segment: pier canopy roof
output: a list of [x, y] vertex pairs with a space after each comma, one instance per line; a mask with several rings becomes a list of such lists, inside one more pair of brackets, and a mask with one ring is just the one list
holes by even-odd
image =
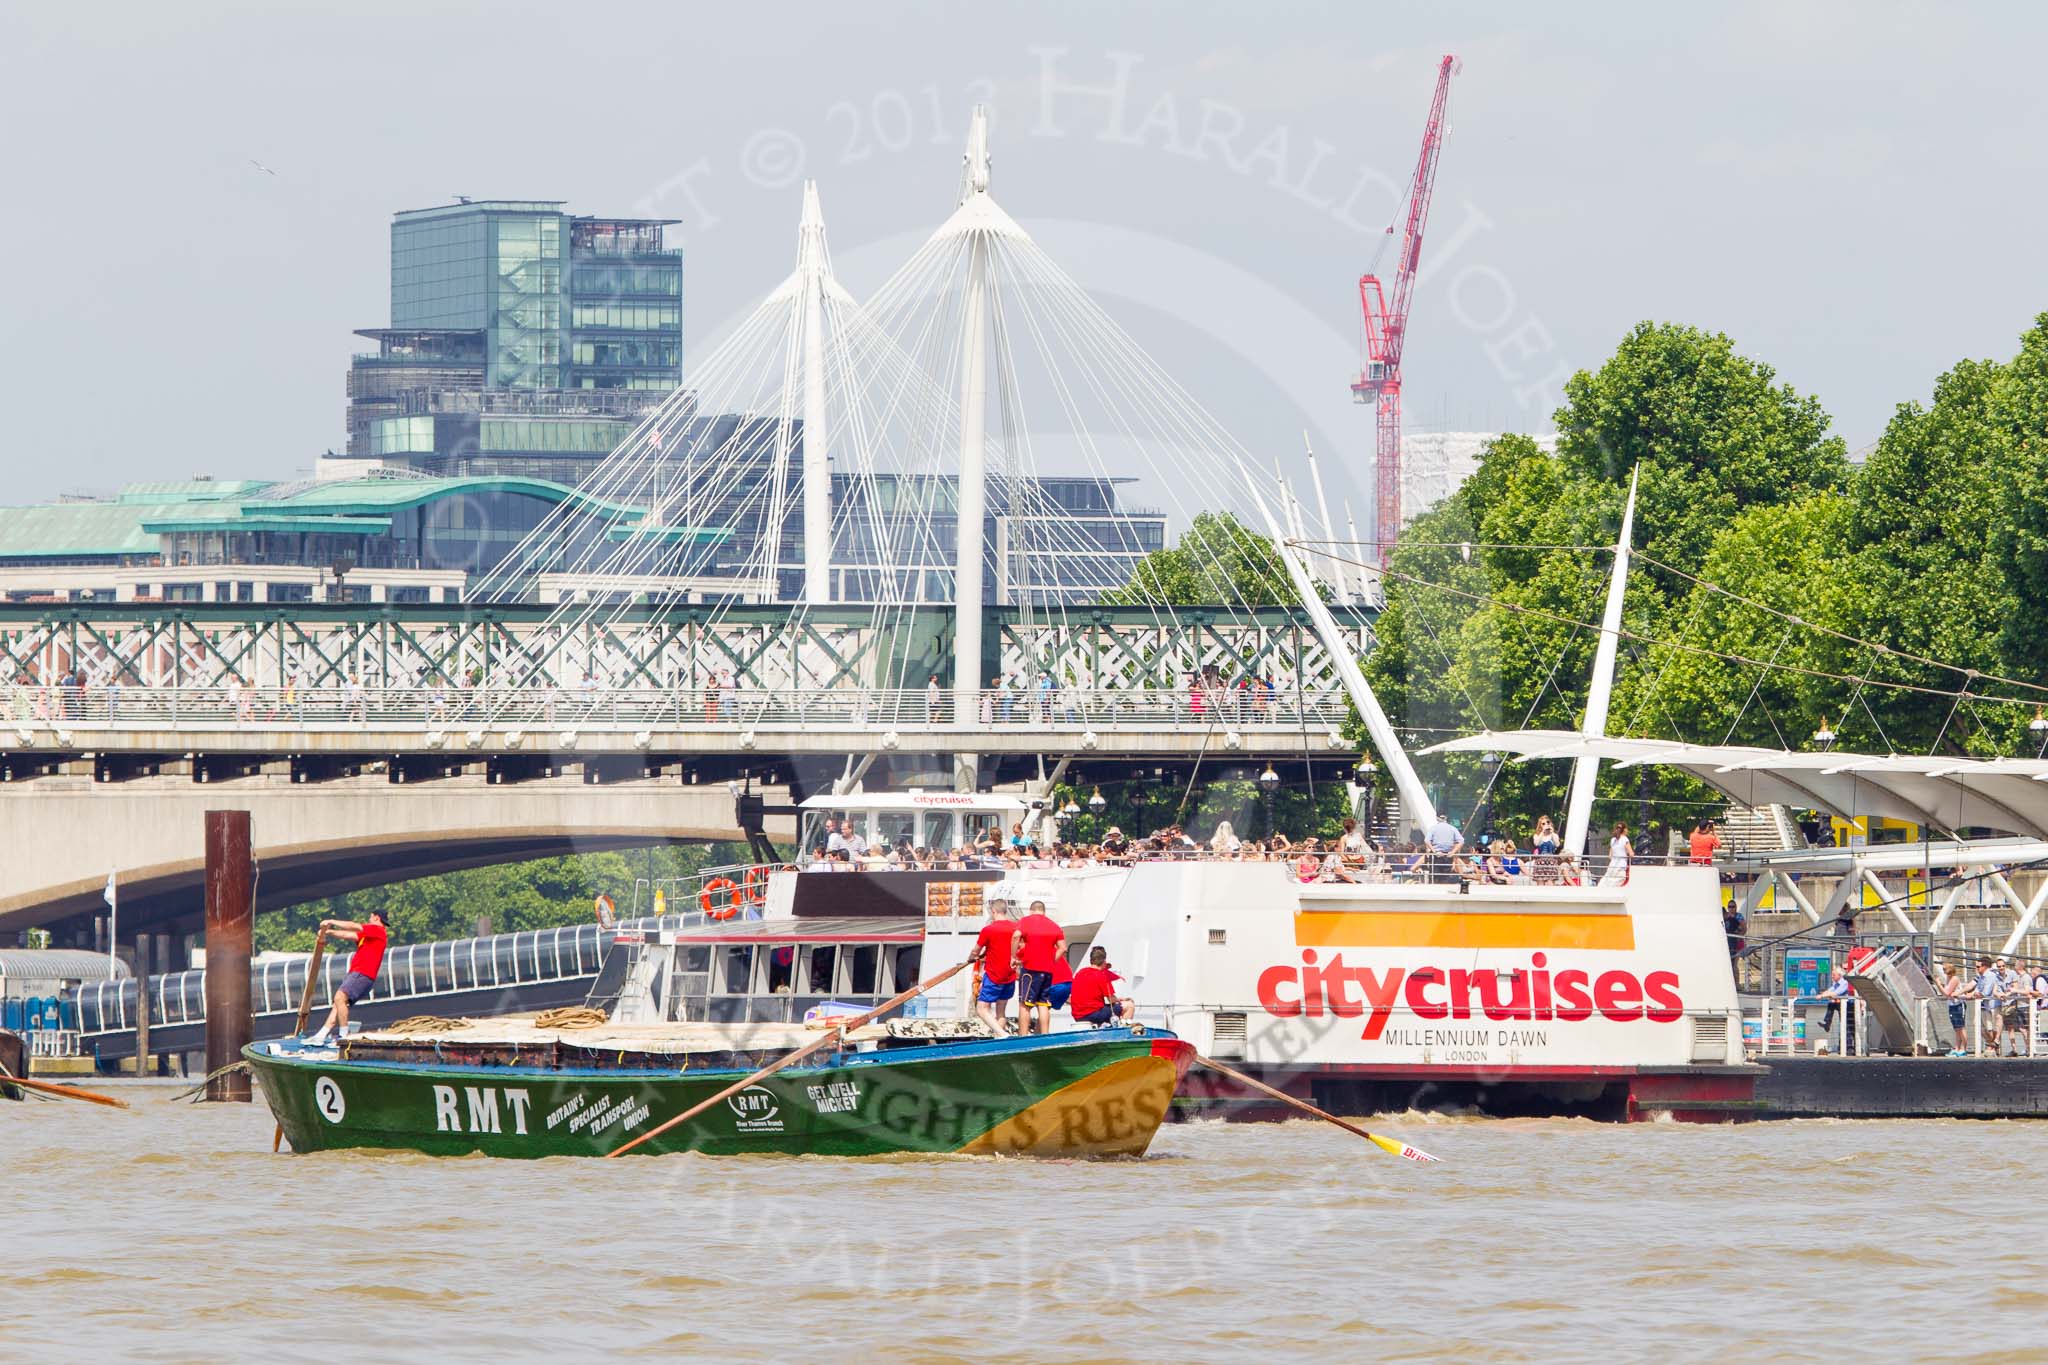
[[[78, 981], [107, 979], [111, 961], [107, 954], [76, 949], [44, 949], [0, 948], [0, 994], [4, 994], [7, 981]], [[123, 979], [130, 975], [127, 965], [116, 960], [111, 964], [115, 975]]]
[[1620, 769], [1649, 765], [1680, 770], [1742, 805], [1780, 804], [1819, 810], [1847, 819], [1870, 816], [1900, 820], [1951, 833], [1981, 829], [2048, 839], [2048, 760], [1787, 751], [1759, 747], [1702, 745], [1642, 738], [1589, 738], [1567, 730], [1519, 730], [1481, 733], [1433, 745], [1424, 753], [1499, 753], [1519, 761], [1595, 757]]

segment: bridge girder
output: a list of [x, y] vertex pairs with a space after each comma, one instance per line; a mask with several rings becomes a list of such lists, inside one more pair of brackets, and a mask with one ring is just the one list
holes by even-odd
[[[623, 610], [615, 622], [562, 623], [546, 607], [461, 605], [0, 603], [0, 676], [48, 684], [77, 667], [90, 685], [147, 688], [219, 685], [233, 675], [252, 687], [339, 687], [352, 676], [367, 684], [459, 687], [474, 679], [492, 685], [576, 687], [593, 674], [610, 686], [701, 687], [726, 668], [746, 687], [768, 690], [917, 686], [934, 673], [950, 688], [954, 608], [946, 606], [890, 608], [742, 606]], [[1209, 666], [1232, 678], [1255, 672], [1283, 688], [1334, 689], [1336, 674], [1305, 615], [1291, 608], [1204, 608], [1085, 607], [984, 610], [985, 669], [1008, 677], [1046, 674], [1081, 687], [1170, 687]], [[1370, 622], [1361, 617], [1352, 625], [1361, 654], [1373, 645]]]

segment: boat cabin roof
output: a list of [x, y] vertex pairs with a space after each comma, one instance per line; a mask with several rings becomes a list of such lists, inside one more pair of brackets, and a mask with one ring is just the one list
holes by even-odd
[[926, 810], [990, 813], [1020, 814], [1029, 808], [1027, 800], [1018, 796], [987, 793], [911, 792], [823, 794], [807, 798], [799, 806], [805, 811], [848, 812], [906, 812]]
[[890, 943], [917, 943], [923, 940], [925, 925], [922, 917], [892, 916], [824, 917], [783, 916], [769, 919], [732, 919], [663, 930], [645, 940], [663, 944], [816, 943], [827, 941]]

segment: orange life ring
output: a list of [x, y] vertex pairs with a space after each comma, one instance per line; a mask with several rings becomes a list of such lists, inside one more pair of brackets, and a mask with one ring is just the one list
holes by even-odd
[[[745, 890], [729, 878], [719, 877], [707, 882], [700, 893], [700, 906], [709, 919], [728, 920], [734, 917], [747, 900]], [[726, 894], [722, 904], [716, 899], [721, 892]]]
[[755, 905], [764, 904], [766, 899], [766, 886], [773, 869], [757, 865], [749, 868], [745, 874], [743, 894], [748, 902]]
[[602, 928], [609, 929], [616, 926], [615, 903], [609, 895], [600, 893], [596, 898], [594, 906], [598, 923]]

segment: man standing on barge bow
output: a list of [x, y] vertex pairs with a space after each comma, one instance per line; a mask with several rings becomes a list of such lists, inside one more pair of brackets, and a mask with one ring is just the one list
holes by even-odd
[[335, 994], [327, 1020], [317, 1032], [304, 1040], [308, 1046], [324, 1046], [331, 1035], [338, 1035], [345, 1031], [351, 1006], [360, 1003], [373, 989], [388, 945], [388, 933], [383, 910], [373, 909], [365, 923], [341, 920], [322, 920], [320, 930], [332, 936], [356, 944], [346, 973]]

